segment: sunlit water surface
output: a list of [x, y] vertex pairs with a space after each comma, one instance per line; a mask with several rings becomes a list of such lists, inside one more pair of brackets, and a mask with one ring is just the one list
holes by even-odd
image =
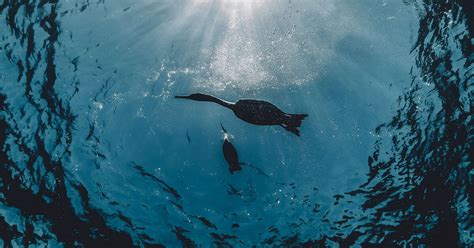
[[[353, 231], [362, 215], [373, 214], [364, 203], [367, 199], [354, 192], [377, 173], [371, 166], [382, 143], [395, 141], [401, 130], [380, 130], [379, 125], [393, 121], [404, 111], [403, 96], [415, 89], [428, 93], [434, 88], [427, 72], [417, 74], [420, 57], [413, 49], [418, 46], [424, 12], [422, 3], [365, 0], [337, 1], [143, 1], [119, 0], [90, 3], [77, 0], [46, 3], [27, 3], [12, 12], [18, 6], [7, 2], [1, 7], [2, 19], [9, 22], [0, 25], [2, 40], [0, 74], [5, 128], [4, 155], [5, 164], [14, 164], [19, 168], [4, 174], [14, 178], [15, 173], [23, 174], [21, 186], [32, 189], [23, 197], [45, 194], [44, 209], [53, 204], [60, 209], [70, 207], [71, 225], [46, 223], [62, 220], [55, 213], [30, 210], [22, 215], [15, 210], [22, 206], [7, 200], [1, 204], [7, 226], [15, 225], [24, 234], [29, 223], [35, 223], [29, 242], [56, 246], [77, 244], [96, 245], [114, 242], [111, 237], [118, 236], [116, 246], [161, 244], [172, 247], [215, 244], [239, 246], [284, 244], [298, 246], [313, 240], [313, 245], [332, 246], [353, 244], [361, 234]], [[288, 113], [307, 113], [299, 138], [279, 127], [254, 126], [237, 119], [231, 111], [215, 104], [177, 100], [174, 95], [205, 92], [230, 101], [246, 98], [264, 99], [275, 104]], [[227, 129], [242, 161], [253, 166], [243, 166], [243, 171], [231, 175], [222, 154], [223, 135], [220, 123]], [[470, 244], [472, 231], [461, 226], [458, 244]], [[464, 57], [465, 80], [472, 78], [472, 55]], [[392, 152], [384, 152], [383, 156], [395, 156], [387, 164], [402, 160], [394, 147]], [[463, 25], [463, 16], [452, 12], [454, 25]], [[25, 243], [22, 235], [10, 235], [13, 243]], [[372, 240], [366, 237], [357, 241], [382, 244], [384, 239]], [[76, 234], [58, 233], [56, 229], [71, 228]], [[61, 198], [53, 196], [63, 187]], [[419, 97], [404, 101], [424, 101]]]

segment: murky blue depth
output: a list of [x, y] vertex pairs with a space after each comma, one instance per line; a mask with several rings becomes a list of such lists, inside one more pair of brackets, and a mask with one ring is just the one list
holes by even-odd
[[[474, 5], [469, 1], [435, 1], [329, 0], [287, 1], [242, 0], [214, 1], [191, 0], [181, 1], [120, 0], [114, 1], [56, 0], [28, 1], [3, 0], [0, 5], [0, 244], [5, 247], [29, 246], [52, 247], [302, 247], [470, 247], [474, 246], [473, 183], [473, 89]], [[288, 113], [307, 113], [299, 137], [279, 127], [255, 126], [237, 119], [231, 111], [216, 104], [174, 99], [175, 95], [195, 93], [204, 92], [231, 101], [248, 98], [270, 101]], [[223, 135], [220, 122], [227, 130], [243, 164], [243, 170], [231, 175], [222, 153]]]

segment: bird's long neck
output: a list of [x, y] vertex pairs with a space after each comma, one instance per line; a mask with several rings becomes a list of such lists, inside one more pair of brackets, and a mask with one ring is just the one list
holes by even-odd
[[216, 103], [222, 106], [227, 108], [232, 109], [232, 108], [234, 104], [234, 103], [226, 101], [216, 97], [210, 95], [206, 95], [209, 97], [205, 100], [207, 101]]

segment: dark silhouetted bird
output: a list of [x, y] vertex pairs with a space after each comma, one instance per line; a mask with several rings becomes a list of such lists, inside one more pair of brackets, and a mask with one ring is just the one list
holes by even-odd
[[262, 100], [242, 99], [234, 103], [226, 101], [210, 95], [200, 93], [197, 93], [186, 96], [175, 96], [175, 98], [188, 99], [198, 101], [202, 101], [213, 102], [232, 110], [237, 117], [249, 123], [257, 125], [278, 125], [293, 133], [299, 137], [300, 132], [298, 129], [301, 125], [303, 119], [309, 115], [305, 114], [287, 114], [274, 105], [268, 102]]

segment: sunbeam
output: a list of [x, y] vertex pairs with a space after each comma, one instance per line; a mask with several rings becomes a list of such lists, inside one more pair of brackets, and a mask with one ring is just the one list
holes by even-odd
[[43, 247], [397, 247], [409, 246], [473, 247], [470, 198], [469, 157], [472, 146], [472, 120], [469, 110], [472, 88], [472, 39], [468, 1], [396, 0], [94, 0], [8, 0], [0, 4], [0, 192], [0, 247], [38, 246]]

